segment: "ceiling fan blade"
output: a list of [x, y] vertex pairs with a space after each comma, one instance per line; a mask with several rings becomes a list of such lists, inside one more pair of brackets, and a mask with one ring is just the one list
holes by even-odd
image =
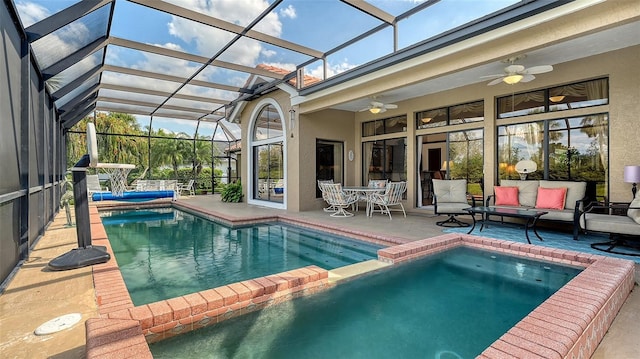
[[492, 74], [494, 75], [489, 75], [481, 76], [478, 78], [484, 79], [493, 78], [497, 78], [502, 77], [505, 75], [503, 74]]
[[535, 74], [539, 74], [549, 72], [553, 70], [553, 67], [550, 65], [542, 65], [540, 66], [536, 66], [526, 69], [521, 73], [524, 74], [528, 74], [532, 75]]
[[495, 79], [487, 84], [487, 86], [492, 86], [498, 84], [502, 82], [504, 77], [500, 77], [500, 78]]
[[387, 111], [387, 108], [383, 106], [384, 107], [380, 107], [380, 112], [377, 113], [383, 113]]
[[362, 112], [370, 110], [371, 107], [366, 107], [368, 108], [364, 108], [357, 111], [359, 112]]
[[521, 80], [519, 81], [524, 83], [532, 81], [534, 78], [535, 80], [535, 76], [530, 74], [525, 74]]
[[506, 67], [505, 67], [504, 71], [508, 74], [520, 73], [521, 72], [525, 70], [525, 67], [522, 65], [517, 65], [513, 64]]
[[394, 104], [386, 104], [385, 103], [384, 108], [389, 109], [397, 109], [398, 107], [398, 105]]
[[382, 107], [385, 105], [381, 102], [373, 101], [370, 102], [371, 106], [369, 107]]

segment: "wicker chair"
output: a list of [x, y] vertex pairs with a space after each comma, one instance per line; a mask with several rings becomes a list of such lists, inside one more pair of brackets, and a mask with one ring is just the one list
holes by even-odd
[[390, 211], [389, 206], [400, 206], [405, 218], [406, 217], [406, 213], [402, 203], [402, 197], [406, 189], [406, 182], [402, 181], [403, 182], [390, 182], [386, 184], [386, 188], [384, 194], [372, 194], [369, 200], [372, 206], [379, 206], [381, 213], [386, 214], [392, 219]]
[[323, 196], [327, 195], [325, 199], [329, 205], [335, 209], [335, 212], [330, 215], [333, 217], [350, 217], [354, 214], [344, 210], [358, 201], [358, 197], [355, 195], [350, 195], [344, 192], [340, 183], [332, 184], [334, 183], [323, 183], [321, 188], [324, 188], [323, 192]]
[[[334, 183], [332, 179], [328, 179], [330, 180], [317, 180], [317, 184], [322, 194], [322, 196], [323, 200], [327, 201], [327, 199], [323, 185], [324, 184], [332, 184]], [[337, 209], [333, 207], [335, 206], [330, 205], [329, 206], [322, 209], [326, 212], [335, 212]]]

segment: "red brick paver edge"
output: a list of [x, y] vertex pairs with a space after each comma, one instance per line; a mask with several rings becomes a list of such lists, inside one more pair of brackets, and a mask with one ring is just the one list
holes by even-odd
[[480, 358], [514, 358], [518, 357], [537, 358], [590, 358], [607, 331], [634, 286], [634, 262], [620, 259], [571, 251], [539, 247], [533, 245], [458, 234], [449, 234], [382, 249], [378, 251], [379, 260], [394, 264], [416, 259], [457, 246], [466, 246], [575, 266], [584, 267], [583, 271], [549, 298], [502, 336], [481, 354]]

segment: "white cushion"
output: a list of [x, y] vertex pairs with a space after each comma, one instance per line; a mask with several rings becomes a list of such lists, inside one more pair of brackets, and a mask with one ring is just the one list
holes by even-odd
[[519, 180], [501, 180], [500, 183], [501, 186], [515, 186], [519, 188], [518, 195], [520, 206], [525, 207], [535, 207], [536, 203], [538, 189], [540, 181], [534, 180], [529, 180], [525, 181]]
[[433, 179], [433, 188], [438, 204], [439, 205], [446, 202], [465, 203], [467, 202], [467, 180], [441, 180]]
[[577, 201], [585, 197], [586, 189], [586, 182], [564, 181], [556, 181], [540, 180], [540, 187], [547, 188], [567, 188], [565, 203], [565, 209], [575, 209], [575, 205]]

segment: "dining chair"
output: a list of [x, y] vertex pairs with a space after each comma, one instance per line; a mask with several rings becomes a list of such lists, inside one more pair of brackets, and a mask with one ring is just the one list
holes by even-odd
[[[325, 194], [324, 184], [334, 184], [333, 179], [328, 179], [330, 180], [317, 180], [317, 184], [322, 194], [323, 201], [324, 199], [328, 204], [327, 198], [327, 194]], [[323, 211], [328, 212], [334, 212], [337, 210], [333, 205], [329, 205], [328, 207], [323, 208]]]
[[376, 205], [380, 207], [380, 213], [389, 215], [390, 220], [392, 219], [389, 207], [392, 206], [400, 206], [405, 218], [406, 216], [406, 212], [402, 203], [402, 199], [403, 195], [406, 191], [406, 184], [405, 180], [400, 182], [390, 182], [386, 184], [385, 192], [382, 194], [372, 194], [369, 199], [372, 207], [371, 213], [373, 213]]
[[344, 192], [342, 188], [342, 184], [338, 183], [323, 183], [322, 185], [324, 189], [323, 193], [326, 193], [326, 202], [336, 210], [329, 216], [336, 217], [350, 217], [354, 214], [344, 210], [347, 208], [356, 202], [357, 202], [358, 198], [356, 195], [351, 195]]

